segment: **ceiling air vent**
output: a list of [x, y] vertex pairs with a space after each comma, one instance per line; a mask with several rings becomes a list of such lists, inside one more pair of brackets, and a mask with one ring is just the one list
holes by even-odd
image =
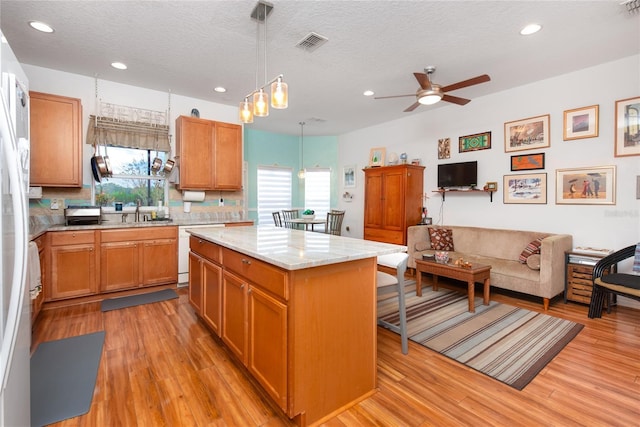
[[328, 41], [328, 38], [313, 32], [312, 32], [305, 36], [302, 40], [295, 45], [302, 49], [310, 52], [313, 51]]

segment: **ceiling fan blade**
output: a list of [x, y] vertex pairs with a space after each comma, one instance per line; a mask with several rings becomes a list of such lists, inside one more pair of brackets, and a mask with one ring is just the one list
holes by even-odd
[[431, 83], [429, 80], [428, 76], [424, 73], [414, 73], [414, 75], [423, 90], [427, 90], [431, 89]]
[[410, 112], [414, 110], [419, 106], [421, 105], [420, 103], [416, 101], [416, 102], [404, 110], [403, 112]]
[[471, 101], [468, 99], [453, 96], [445, 94], [441, 100], [445, 101], [460, 105], [465, 105]]
[[416, 96], [415, 92], [414, 94], [402, 95], [386, 96], [378, 97], [374, 97], [374, 99], [383, 99], [396, 98], [401, 97]]
[[482, 83], [490, 81], [490, 77], [486, 74], [469, 79], [440, 88], [443, 92], [447, 92], [452, 91], [466, 87]]

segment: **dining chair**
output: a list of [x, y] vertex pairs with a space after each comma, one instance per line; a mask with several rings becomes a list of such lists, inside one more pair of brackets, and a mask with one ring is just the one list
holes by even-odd
[[277, 212], [272, 212], [272, 214], [275, 226], [277, 227], [281, 227], [283, 226], [281, 217], [280, 212], [276, 211]]
[[377, 257], [377, 265], [397, 270], [396, 271], [396, 276], [382, 271], [377, 271], [376, 286], [378, 296], [393, 293], [397, 293], [398, 300], [399, 324], [392, 323], [378, 318], [377, 324], [401, 335], [401, 347], [403, 355], [408, 353], [407, 317], [406, 313], [405, 292], [404, 286], [405, 282], [404, 276], [405, 276], [409, 254], [405, 253], [393, 253], [395, 254], [382, 255]]
[[341, 230], [343, 219], [346, 211], [339, 211], [333, 210], [327, 213], [327, 219], [325, 225], [325, 233], [330, 234], [337, 235], [341, 235]]
[[286, 221], [290, 219], [295, 219], [299, 218], [299, 212], [300, 211], [296, 210], [291, 209], [293, 210], [282, 210], [283, 219], [284, 223], [284, 226], [288, 228], [296, 229], [298, 228], [297, 224], [292, 223]]

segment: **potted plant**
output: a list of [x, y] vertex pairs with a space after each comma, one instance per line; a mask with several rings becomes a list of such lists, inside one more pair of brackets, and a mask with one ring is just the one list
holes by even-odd
[[315, 217], [315, 211], [313, 210], [307, 209], [302, 212], [302, 218], [305, 219], [314, 219]]

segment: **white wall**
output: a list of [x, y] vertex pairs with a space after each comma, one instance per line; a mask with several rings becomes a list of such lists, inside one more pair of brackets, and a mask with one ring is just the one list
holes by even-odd
[[[368, 163], [369, 150], [374, 147], [386, 147], [387, 154], [407, 152], [409, 160], [420, 157], [426, 167], [424, 184], [429, 212], [434, 221], [447, 225], [471, 225], [573, 234], [574, 246], [620, 248], [640, 241], [640, 200], [636, 199], [636, 176], [640, 175], [640, 156], [614, 157], [614, 109], [616, 100], [640, 96], [640, 55], [475, 99], [464, 107], [451, 104], [439, 108], [419, 107], [423, 112], [408, 113], [406, 118], [385, 123], [339, 136], [338, 158], [340, 171], [346, 165], [357, 165], [356, 189], [346, 189], [355, 195], [352, 202], [339, 201], [339, 209], [346, 209], [345, 224], [351, 230], [345, 235], [363, 237], [363, 169]], [[555, 205], [556, 169], [599, 166], [617, 165], [616, 205]], [[502, 193], [503, 176], [510, 173], [510, 155], [545, 152], [546, 168], [530, 172], [547, 172], [547, 205], [504, 204]], [[436, 192], [437, 164], [478, 160], [478, 183], [480, 187], [487, 181], [499, 182], [491, 204], [486, 194], [457, 195], [448, 193], [444, 204]], [[504, 153], [504, 122], [550, 114], [550, 147], [541, 150]], [[563, 142], [563, 111], [599, 103], [599, 137]], [[491, 149], [462, 153], [458, 153], [458, 136], [492, 131]], [[437, 140], [448, 137], [451, 141], [451, 159], [437, 160]], [[455, 94], [464, 97], [463, 89]], [[390, 102], [383, 99], [371, 102]]]

